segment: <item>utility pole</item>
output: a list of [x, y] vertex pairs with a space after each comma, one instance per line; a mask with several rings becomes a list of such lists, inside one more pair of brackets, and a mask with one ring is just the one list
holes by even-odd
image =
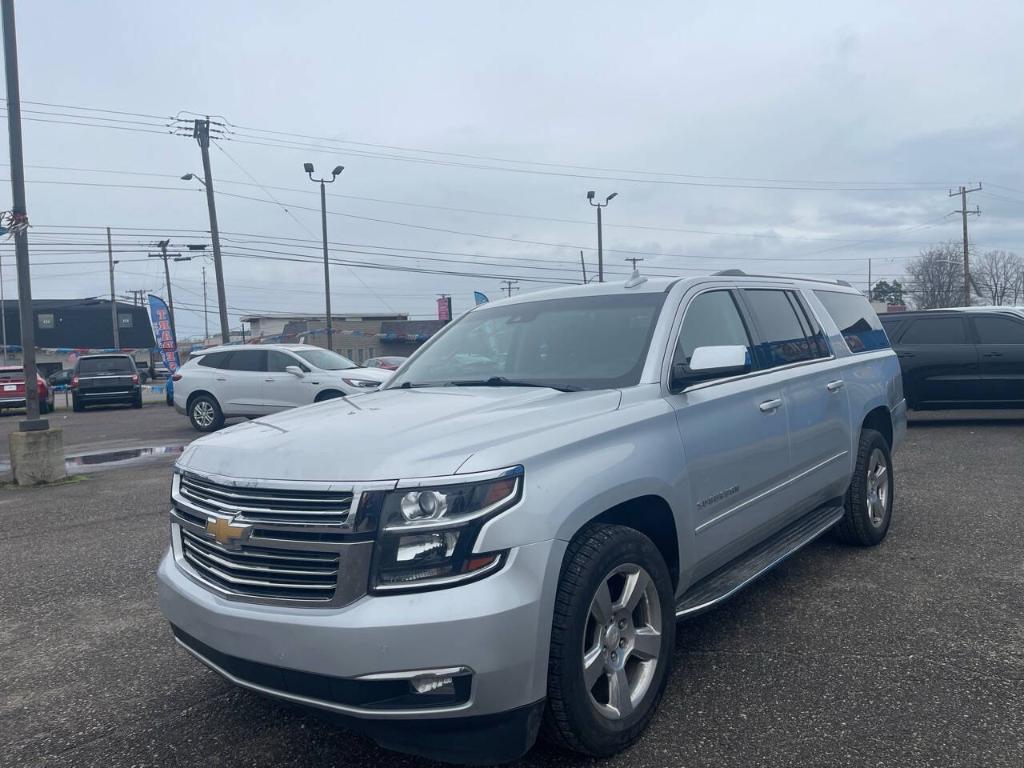
[[168, 253], [169, 239], [165, 239], [156, 243], [162, 252], [158, 254], [151, 253], [147, 256], [155, 258], [161, 258], [164, 266], [167, 295], [167, 300], [170, 317], [170, 322], [172, 334], [177, 345], [177, 340], [174, 307], [169, 267], [169, 259], [176, 261], [189, 261], [193, 257], [188, 257], [182, 256], [178, 253]]
[[0, 259], [0, 332], [2, 332], [2, 361], [5, 366], [7, 363], [7, 343], [6, 320], [2, 265], [2, 259]]
[[980, 215], [980, 208], [976, 206], [975, 210], [971, 211], [967, 210], [967, 193], [983, 190], [980, 181], [975, 188], [960, 186], [958, 191], [949, 190], [949, 197], [959, 196], [961, 200], [961, 209], [952, 213], [960, 213], [962, 217], [963, 237], [964, 296], [964, 306], [971, 306], [971, 276], [969, 262], [968, 215]]
[[115, 350], [120, 350], [118, 321], [115, 289], [114, 266], [111, 235], [111, 229], [108, 225], [106, 229], [108, 249], [108, 260], [110, 291], [113, 346]]
[[513, 290], [519, 290], [517, 285], [519, 281], [517, 280], [504, 280], [500, 282], [502, 282], [503, 286], [502, 290], [505, 290], [507, 294], [507, 297], [511, 297]]
[[[201, 150], [204, 176], [204, 184], [208, 206], [216, 283], [219, 309], [222, 343], [230, 344], [230, 336], [222, 261], [211, 167], [209, 155], [210, 133], [210, 121], [208, 117], [204, 120], [198, 119], [194, 121], [193, 137], [197, 140]], [[172, 309], [172, 327], [173, 325], [173, 307]]]
[[333, 183], [343, 170], [344, 166], [335, 166], [330, 179], [321, 178], [317, 180], [313, 178], [314, 167], [312, 163], [306, 162], [303, 167], [312, 182], [319, 183], [320, 187], [322, 222], [322, 241], [324, 272], [327, 348], [333, 351], [333, 328], [331, 308], [328, 239], [327, 233], [326, 198], [325, 183]]
[[609, 202], [617, 196], [617, 193], [613, 193], [608, 196], [603, 203], [594, 203], [595, 191], [588, 191], [587, 196], [588, 201], [592, 206], [597, 208], [598, 259], [598, 282], [604, 282], [603, 257], [602, 213], [602, 209], [608, 206]]
[[27, 233], [28, 221], [25, 191], [24, 164], [21, 128], [20, 95], [14, 5], [14, 0], [2, 0], [2, 14], [8, 120], [10, 168], [12, 193], [12, 213], [17, 271], [20, 327], [25, 387], [26, 417], [19, 425], [19, 431], [30, 432], [48, 430], [48, 420], [40, 418], [35, 348], [35, 319], [33, 310]]
[[145, 303], [143, 297], [149, 292], [145, 289], [131, 289], [126, 292], [131, 294], [133, 299], [133, 306], [138, 306]]
[[868, 260], [868, 298], [869, 302], [873, 300], [872, 269], [872, 260], [870, 257]]
[[207, 291], [206, 267], [204, 263], [202, 267], [203, 297], [204, 315], [204, 346], [209, 338]]
[[634, 272], [637, 271], [637, 266], [638, 262], [641, 262], [645, 259], [637, 257], [630, 257], [623, 260], [627, 262], [631, 262], [632, 266]]
[[583, 250], [580, 250], [580, 254], [581, 266], [583, 278], [583, 284], [586, 285], [588, 281], [587, 280], [586, 267], [585, 263]]

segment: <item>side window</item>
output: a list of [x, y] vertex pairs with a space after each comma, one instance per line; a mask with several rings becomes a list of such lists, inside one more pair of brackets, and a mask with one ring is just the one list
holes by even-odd
[[857, 353], [889, 348], [889, 343], [881, 322], [865, 297], [858, 294], [829, 291], [815, 291], [815, 295], [821, 302], [838, 327], [847, 345], [852, 353]]
[[963, 319], [959, 317], [930, 317], [913, 319], [899, 341], [902, 345], [923, 344], [967, 344], [967, 339]]
[[991, 316], [973, 317], [980, 344], [1017, 344], [1024, 345], [1024, 320], [1019, 321], [1012, 318]]
[[200, 366], [212, 368], [225, 368], [231, 352], [214, 352], [202, 356], [197, 364]]
[[266, 352], [267, 358], [267, 370], [270, 372], [285, 372], [286, 366], [297, 366], [302, 367], [298, 361], [289, 355], [276, 350], [269, 350]]
[[811, 360], [820, 356], [817, 343], [806, 335], [806, 317], [802, 320], [789, 291], [765, 289], [745, 289], [744, 297], [750, 307], [762, 337], [758, 346], [761, 368], [769, 368]]
[[226, 367], [231, 370], [257, 372], [263, 372], [267, 370], [267, 352], [264, 350], [236, 350], [231, 353], [231, 357]]
[[739, 345], [746, 347], [749, 355], [751, 347], [750, 339], [738, 309], [730, 292], [724, 290], [702, 293], [691, 301], [686, 310], [677, 345], [674, 362], [679, 363], [688, 363], [695, 349], [704, 346]]

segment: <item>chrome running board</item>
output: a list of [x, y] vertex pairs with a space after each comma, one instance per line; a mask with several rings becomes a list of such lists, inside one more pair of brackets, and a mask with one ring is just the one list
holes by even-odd
[[765, 541], [748, 550], [737, 558], [694, 584], [681, 596], [676, 606], [676, 618], [688, 617], [712, 608], [730, 597], [834, 526], [843, 516], [844, 508], [835, 501], [814, 510], [786, 527]]

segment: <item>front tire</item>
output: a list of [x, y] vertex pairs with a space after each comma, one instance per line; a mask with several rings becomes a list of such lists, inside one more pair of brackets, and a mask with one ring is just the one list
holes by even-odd
[[596, 757], [606, 757], [622, 751], [638, 739], [653, 717], [666, 685], [674, 647], [675, 623], [672, 581], [662, 555], [650, 539], [631, 528], [593, 523], [582, 530], [571, 543], [564, 558], [555, 604], [548, 675], [548, 697], [543, 730], [548, 738], [562, 747]]
[[835, 529], [839, 539], [845, 543], [862, 546], [875, 546], [882, 542], [886, 536], [891, 520], [895, 486], [890, 447], [884, 437], [875, 430], [863, 429], [860, 438], [854, 474], [844, 500], [845, 513]]
[[215, 399], [208, 395], [199, 395], [189, 403], [188, 412], [191, 423], [196, 430], [203, 432], [212, 432], [223, 426], [224, 420], [223, 413]]

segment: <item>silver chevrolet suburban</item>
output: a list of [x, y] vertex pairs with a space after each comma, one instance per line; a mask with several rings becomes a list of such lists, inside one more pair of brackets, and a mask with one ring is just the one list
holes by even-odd
[[408, 360], [384, 388], [243, 423], [191, 443], [176, 465], [171, 493], [170, 548], [159, 568], [160, 603], [179, 645], [229, 681], [255, 691], [324, 710], [390, 748], [455, 762], [503, 762], [529, 751], [539, 732], [566, 748], [597, 757], [621, 751], [641, 735], [659, 704], [673, 658], [676, 622], [716, 605], [828, 530], [850, 545], [877, 546], [889, 528], [894, 495], [893, 452], [905, 435], [906, 413], [898, 361], [874, 312], [862, 295], [844, 283], [754, 275], [732, 270], [704, 278], [631, 280], [535, 293], [477, 307], [441, 331]]

